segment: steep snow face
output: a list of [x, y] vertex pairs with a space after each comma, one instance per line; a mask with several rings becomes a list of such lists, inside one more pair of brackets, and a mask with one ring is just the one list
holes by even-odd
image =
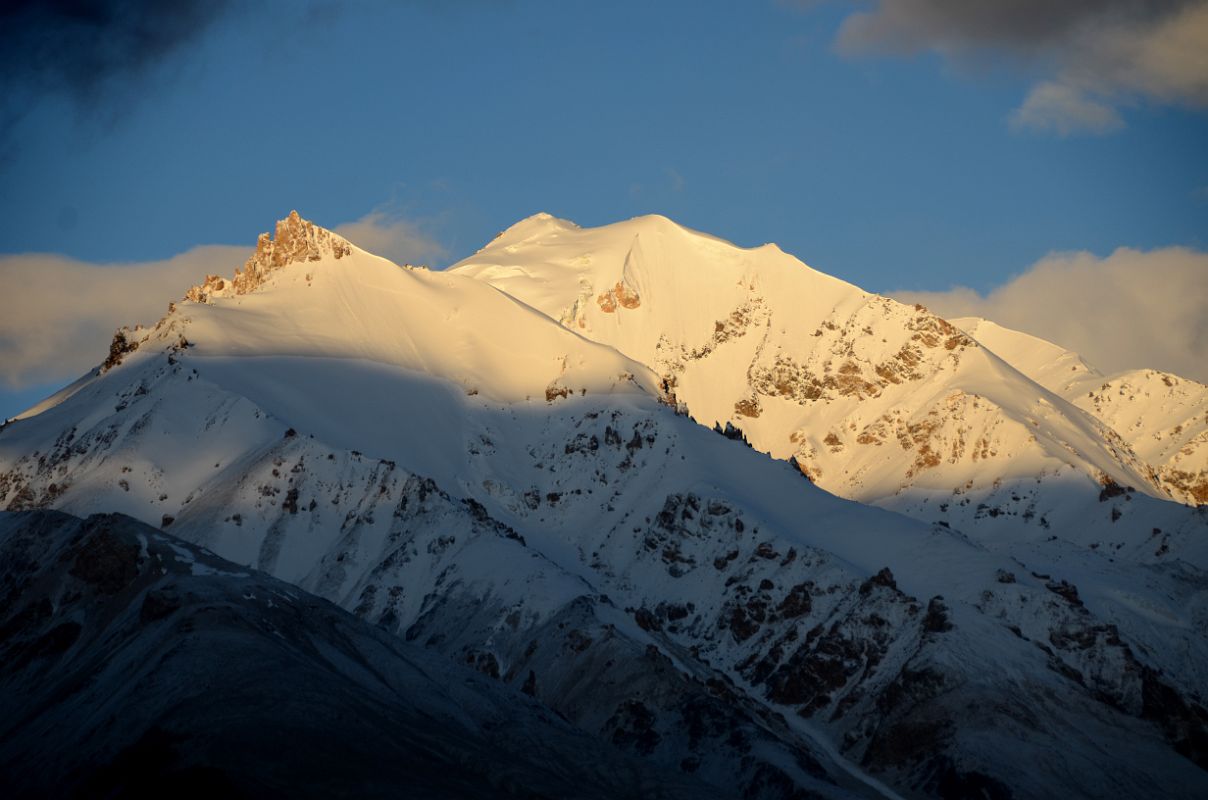
[[1077, 395], [1076, 388], [1101, 381], [1103, 377], [1100, 372], [1075, 353], [1038, 337], [1003, 327], [991, 321], [975, 317], [951, 319], [951, 323], [966, 333], [1029, 378], [1055, 393], [1070, 400]]
[[[767, 298], [791, 293], [798, 318], [806, 320], [827, 319], [837, 308], [857, 308], [867, 296], [848, 284], [812, 270], [772, 245], [750, 250], [681, 227], [662, 216], [648, 216], [595, 229], [586, 229], [542, 213], [510, 227], [481, 251], [448, 271], [484, 280], [591, 338], [609, 343], [665, 374], [683, 373], [688, 361], [698, 361], [725, 341], [742, 337], [748, 329], [767, 327]], [[798, 291], [804, 280], [810, 291]]]
[[[652, 368], [697, 421], [731, 423], [743, 431], [754, 446], [778, 458], [793, 459], [815, 483], [837, 494], [969, 529], [981, 538], [1050, 536], [1055, 516], [1079, 504], [1096, 503], [1104, 487], [1132, 487], [1131, 493], [1170, 499], [1155, 470], [1112, 428], [1021, 372], [1054, 358], [1046, 352], [1017, 368], [958, 328], [918, 307], [905, 306], [819, 273], [771, 245], [746, 250], [653, 215], [590, 230], [542, 214], [517, 224], [450, 272], [487, 281], [583, 335], [608, 344]], [[1089, 375], [1090, 369], [1072, 356], [1058, 367]]]
[[1154, 467], [1163, 487], [1178, 501], [1194, 505], [1208, 504], [1208, 385], [1157, 370], [1131, 370], [1107, 376], [1086, 363], [1080, 356], [1041, 339], [977, 318], [962, 318], [952, 322], [1029, 377], [1110, 426], [1141, 458]]

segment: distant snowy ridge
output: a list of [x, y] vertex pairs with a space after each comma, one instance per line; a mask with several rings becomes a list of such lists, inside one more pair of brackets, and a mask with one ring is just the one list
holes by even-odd
[[1175, 499], [1193, 505], [1208, 504], [1208, 385], [1158, 370], [1140, 369], [1105, 375], [1086, 363], [1080, 356], [1049, 342], [978, 318], [961, 318], [952, 322], [986, 345], [1033, 380], [1104, 422], [1124, 438], [1138, 455], [1154, 466], [1162, 483]]

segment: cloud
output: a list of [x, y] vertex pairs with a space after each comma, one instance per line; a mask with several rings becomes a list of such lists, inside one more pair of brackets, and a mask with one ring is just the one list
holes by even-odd
[[1028, 271], [984, 296], [963, 286], [944, 292], [901, 291], [892, 293], [895, 298], [907, 303], [921, 303], [943, 317], [977, 316], [1044, 338], [1083, 355], [1089, 362], [1108, 373], [1133, 368], [1156, 368], [1208, 383], [1208, 253], [1179, 247], [1147, 251], [1120, 248], [1104, 259], [1088, 253], [1052, 254], [1033, 265]]
[[429, 264], [448, 255], [446, 248], [422, 230], [422, 225], [387, 211], [375, 210], [358, 220], [337, 226], [331, 229], [362, 249], [400, 264]]
[[1189, 4], [1191, 0], [1071, 0], [1011, 0], [879, 0], [872, 11], [852, 14], [846, 19], [840, 32], [840, 46], [847, 50], [908, 53], [932, 49], [951, 52], [968, 47], [992, 45], [1029, 49], [1046, 43], [1062, 41], [1089, 25], [1139, 23], [1158, 18]]
[[1041, 77], [1011, 118], [1012, 127], [1068, 134], [1079, 132], [1102, 134], [1122, 126], [1119, 109], [1144, 101], [1208, 109], [1208, 0], [915, 0], [878, 0], [870, 11], [848, 14], [838, 31], [837, 46], [842, 54], [906, 56], [930, 50], [959, 65], [988, 60], [1004, 61]]
[[1062, 137], [1081, 132], [1100, 134], [1107, 133], [1123, 126], [1123, 122], [1115, 109], [1089, 97], [1075, 88], [1059, 83], [1043, 82], [1034, 87], [1029, 93], [1022, 106], [1012, 113], [1010, 120], [1012, 128], [1055, 132]]
[[671, 191], [678, 193], [683, 191], [685, 183], [683, 176], [678, 171], [668, 166], [665, 170], [669, 183]]
[[29, 107], [47, 93], [62, 93], [80, 105], [90, 109], [124, 85], [136, 80], [197, 39], [231, 7], [227, 0], [174, 0], [170, 2], [141, 2], [137, 0], [8, 0], [0, 5], [0, 124], [7, 131]]
[[661, 176], [656, 174], [650, 175], [648, 182], [634, 182], [630, 184], [629, 191], [630, 197], [635, 199], [644, 198], [651, 200], [660, 197], [665, 199], [672, 195], [683, 193], [686, 183], [684, 176], [674, 167], [667, 166], [663, 168]]
[[107, 265], [99, 265], [50, 254], [0, 255], [0, 361], [0, 385], [13, 389], [81, 374], [102, 361], [115, 329], [123, 324], [152, 324], [166, 313], [168, 302], [182, 297], [185, 291], [209, 273], [230, 274], [249, 257], [250, 247], [203, 246], [163, 261]]

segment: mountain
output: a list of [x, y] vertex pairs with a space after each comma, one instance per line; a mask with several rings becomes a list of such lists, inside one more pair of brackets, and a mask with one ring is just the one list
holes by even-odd
[[8, 797], [170, 795], [199, 797], [396, 796], [404, 786], [408, 797], [709, 797], [709, 787], [678, 773], [660, 773], [597, 742], [520, 693], [403, 641], [295, 587], [235, 564], [122, 515], [95, 515], [83, 521], [57, 511], [0, 512], [0, 581], [5, 597], [0, 616], [0, 777]]
[[1154, 467], [1159, 480], [1173, 498], [1191, 505], [1208, 504], [1208, 385], [1157, 370], [1140, 369], [1105, 375], [1087, 364], [1081, 357], [1058, 346], [979, 318], [965, 318], [952, 321], [1031, 379], [1102, 421], [1116, 431], [1141, 458]]
[[[209, 275], [151, 329], [118, 331], [105, 364], [0, 431], [0, 507], [53, 508], [80, 516], [118, 511], [330, 601], [383, 632], [529, 695], [573, 726], [663, 774], [676, 772], [723, 796], [770, 798], [807, 796], [1201, 796], [1208, 788], [1208, 711], [1204, 709], [1208, 611], [1202, 513], [1166, 499], [1128, 443], [949, 324], [815, 273], [772, 247], [745, 251], [652, 217], [598, 230], [603, 239], [628, 238], [619, 266], [577, 237], [591, 234], [546, 216], [522, 221], [457, 271], [438, 273], [397, 267], [292, 214], [232, 279]], [[1034, 415], [1040, 433], [1017, 441], [1019, 457], [1049, 468], [1036, 491], [1056, 507], [1043, 535], [1006, 537], [970, 513], [968, 527], [928, 522], [830, 495], [788, 463], [758, 451], [780, 409], [800, 413], [893, 398], [919, 403], [977, 384], [977, 409], [1009, 431], [1026, 390], [1050, 405]], [[836, 347], [829, 308], [866, 309], [873, 334], [843, 333], [851, 347], [917, 348], [916, 377], [866, 392], [850, 370], [819, 371], [817, 400], [759, 395], [760, 416], [738, 415], [731, 393], [762, 372], [737, 349], [809, 321]], [[714, 294], [731, 278], [738, 295], [760, 289], [747, 312], [709, 321], [711, 349], [671, 372], [640, 347], [659, 325], [654, 353], [671, 354], [733, 298]], [[1068, 502], [1122, 509], [1119, 529], [1161, 518], [1163, 531], [1109, 548], [1090, 546], [1111, 523], [1058, 514], [1065, 484]], [[710, 382], [743, 430], [705, 428], [683, 412], [709, 424]], [[890, 441], [869, 451], [914, 459], [923, 446]], [[996, 457], [976, 461], [1023, 483], [1024, 467]], [[552, 314], [567, 286], [588, 298]], [[750, 273], [726, 276], [734, 253], [751, 260]], [[796, 309], [783, 323], [771, 321], [772, 307]], [[1080, 457], [1054, 445], [1055, 436], [1078, 445]], [[523, 263], [486, 265], [508, 251]]]
[[[519, 222], [449, 272], [486, 281], [582, 335], [610, 346], [653, 369], [697, 421], [739, 427], [755, 448], [795, 463], [812, 481], [834, 494], [958, 528], [990, 545], [1057, 536], [1086, 547], [1109, 548], [1121, 556], [1150, 562], [1172, 553], [1204, 567], [1205, 517], [1164, 501], [1195, 498], [1171, 484], [1171, 476], [1201, 474], [1204, 452], [1192, 452], [1172, 467], [1168, 455], [1141, 444], [1121, 419], [1084, 411], [1078, 391], [1069, 396], [1029, 377], [1026, 369], [1052, 362], [1051, 354], [1020, 346], [1004, 358], [989, 344], [918, 306], [909, 307], [817, 272], [770, 244], [747, 250], [652, 215], [589, 230], [543, 214]], [[1061, 361], [1077, 375], [1091, 375], [1089, 366]], [[1034, 353], [1033, 363], [1014, 366], [1021, 352]]]

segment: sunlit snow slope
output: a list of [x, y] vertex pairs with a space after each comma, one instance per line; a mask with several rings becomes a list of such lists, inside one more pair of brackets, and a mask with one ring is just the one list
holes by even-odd
[[[817, 484], [836, 494], [953, 525], [985, 540], [1067, 536], [1090, 546], [1134, 547], [1183, 512], [1167, 508], [1173, 492], [1143, 448], [1061, 392], [1024, 374], [1049, 362], [1044, 352], [1020, 363], [998, 356], [994, 348], [921, 308], [903, 305], [815, 271], [771, 244], [747, 250], [652, 215], [589, 230], [543, 214], [518, 223], [450, 271], [487, 281], [587, 337], [609, 344], [655, 371], [695, 419], [707, 425], [730, 422], [741, 429], [756, 448], [796, 463]], [[1090, 369], [1073, 358], [1059, 369]]]
[[1161, 482], [1174, 498], [1193, 505], [1208, 504], [1208, 386], [1173, 374], [1144, 368], [1106, 375], [1086, 363], [1080, 356], [1048, 342], [979, 318], [961, 318], [952, 322], [1032, 379], [1109, 425], [1130, 445], [1136, 454], [1154, 466]]

